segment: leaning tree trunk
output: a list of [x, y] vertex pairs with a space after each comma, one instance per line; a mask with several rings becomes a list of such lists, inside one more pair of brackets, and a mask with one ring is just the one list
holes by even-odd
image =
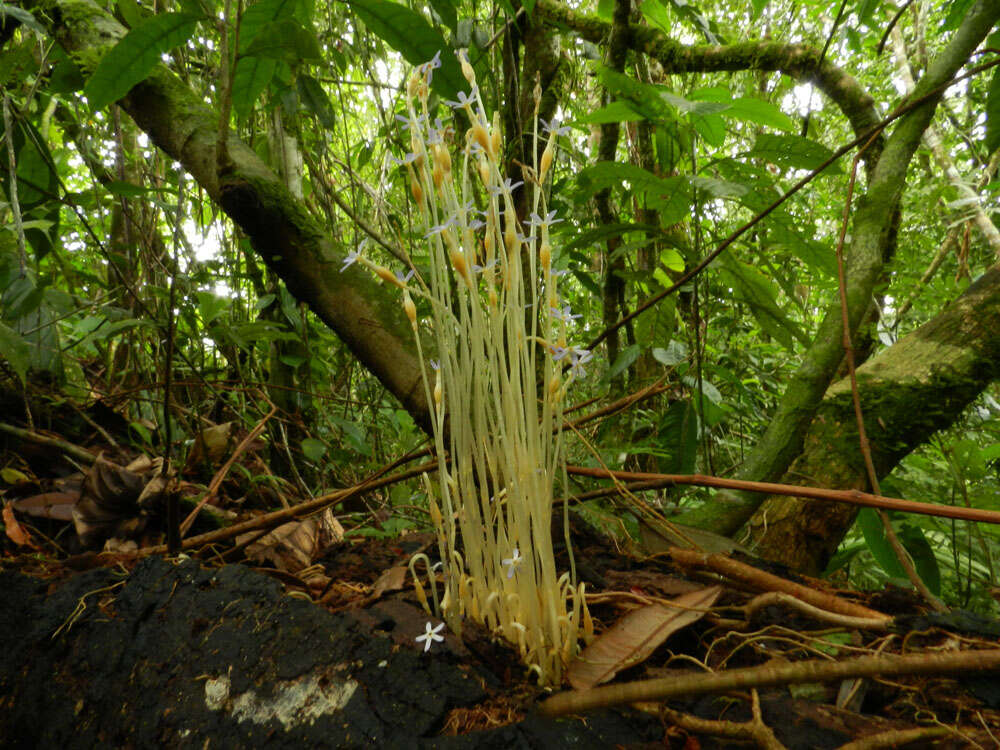
[[[986, 386], [1000, 377], [1000, 265], [994, 266], [940, 314], [857, 369], [858, 388], [874, 466], [879, 477], [887, 475], [902, 458], [936, 432], [951, 425]], [[821, 572], [855, 519], [856, 506], [783, 497], [768, 497], [751, 519], [744, 531], [758, 553], [810, 573]], [[782, 482], [836, 488], [870, 490], [861, 452], [849, 378], [845, 378], [829, 388], [807, 433], [802, 454], [791, 465]]]

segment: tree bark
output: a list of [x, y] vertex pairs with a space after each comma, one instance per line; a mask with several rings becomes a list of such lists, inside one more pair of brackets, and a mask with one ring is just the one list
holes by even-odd
[[[228, 164], [220, 168], [218, 157], [219, 119], [178, 77], [160, 64], [146, 80], [136, 86], [118, 103], [161, 150], [184, 166], [210, 198], [246, 233], [262, 260], [281, 277], [296, 298], [305, 302], [344, 342], [354, 354], [398, 399], [419, 424], [429, 429], [429, 415], [412, 332], [394, 288], [390, 291], [357, 265], [340, 271], [344, 254], [298, 200], [248, 146], [233, 135], [227, 139]], [[35, 16], [48, 21], [51, 34], [87, 75], [104, 55], [127, 31], [113, 17], [90, 0], [46, 0], [22, 4], [43, 10]]]
[[[937, 431], [950, 425], [987, 385], [1000, 377], [1000, 265], [994, 266], [940, 314], [861, 366], [856, 372], [864, 419], [876, 472], [881, 478], [891, 472], [901, 459]], [[746, 525], [746, 543], [764, 556], [814, 575], [822, 571], [857, 515], [856, 506], [786, 497], [769, 497]], [[849, 377], [830, 386], [805, 437], [803, 450], [783, 478], [784, 483], [870, 491], [859, 443]]]

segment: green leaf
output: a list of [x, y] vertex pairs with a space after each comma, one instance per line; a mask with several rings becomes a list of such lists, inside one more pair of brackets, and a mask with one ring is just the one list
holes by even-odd
[[725, 125], [721, 115], [714, 114], [706, 116], [691, 116], [691, 123], [696, 131], [710, 146], [717, 147], [721, 146], [725, 142], [726, 132]]
[[859, 21], [865, 25], [870, 25], [874, 13], [881, 4], [881, 0], [861, 0], [858, 6], [857, 12]]
[[186, 42], [192, 36], [200, 17], [185, 13], [166, 13], [150, 17], [131, 30], [102, 58], [83, 90], [93, 111], [97, 111], [126, 96], [131, 89], [146, 78], [160, 60], [161, 55]]
[[266, 57], [283, 61], [292, 65], [304, 60], [321, 60], [322, 54], [318, 42], [314, 33], [303, 28], [299, 22], [292, 18], [282, 18], [269, 25], [252, 40], [244, 55]]
[[442, 35], [429, 24], [422, 15], [406, 7], [387, 0], [348, 0], [348, 4], [369, 29], [402, 55], [411, 65], [419, 65], [432, 60], [439, 51], [441, 67], [433, 71], [431, 86], [440, 95], [449, 99], [456, 99], [459, 91], [469, 88], [458, 62]]
[[623, 183], [629, 183], [630, 189], [637, 192], [647, 192], [655, 194], [666, 192], [669, 188], [668, 183], [647, 170], [632, 164], [609, 161], [603, 161], [585, 168], [577, 176], [577, 184], [588, 198], [603, 190], [616, 187], [624, 187]]
[[29, 11], [4, 3], [0, 3], [0, 28], [6, 25], [5, 18], [11, 18], [19, 22], [36, 33], [43, 35], [47, 33], [45, 29], [35, 18]]
[[316, 79], [308, 75], [300, 74], [296, 81], [298, 93], [305, 107], [315, 115], [322, 126], [329, 130], [333, 130], [336, 123], [333, 107], [321, 85]]
[[950, 31], [958, 28], [970, 8], [973, 4], [973, 0], [952, 0], [948, 14], [940, 27], [940, 31]]
[[30, 348], [27, 342], [15, 330], [0, 322], [0, 357], [6, 360], [9, 365], [24, 385], [26, 377], [30, 362]]
[[610, 380], [616, 377], [626, 370], [638, 359], [640, 352], [640, 347], [634, 344], [625, 348], [616, 358], [608, 372], [606, 378]]
[[672, 474], [690, 474], [694, 472], [698, 448], [698, 419], [694, 401], [688, 399], [670, 404], [660, 421], [657, 434], [657, 441], [660, 452], [660, 472]]
[[793, 338], [808, 347], [810, 341], [798, 325], [785, 314], [775, 301], [778, 295], [778, 289], [768, 278], [751, 266], [736, 259], [727, 254], [722, 254], [717, 262], [730, 282], [737, 297], [747, 304], [763, 329], [789, 350], [794, 349]]
[[212, 292], [206, 292], [202, 291], [196, 293], [200, 315], [205, 326], [207, 326], [222, 314], [231, 305], [232, 300], [226, 297], [217, 296]]
[[674, 27], [674, 23], [670, 17], [665, 6], [658, 0], [644, 0], [640, 6], [640, 11], [643, 16], [653, 27], [657, 28], [669, 37], [672, 37], [675, 31]]
[[674, 109], [663, 96], [664, 88], [640, 82], [629, 76], [607, 67], [599, 65], [596, 71], [601, 82], [613, 97], [628, 100], [632, 104], [635, 111], [644, 117], [655, 122], [667, 123], [675, 120]]
[[613, 18], [614, 4], [614, 0], [598, 0], [597, 9], [597, 13], [598, 17], [607, 22], [612, 22]]
[[988, 90], [985, 109], [986, 113], [986, 130], [984, 144], [989, 154], [995, 151], [1000, 145], [1000, 67], [996, 67], [993, 73]]
[[145, 17], [136, 0], [117, 0], [117, 5], [123, 19], [130, 28], [134, 28], [140, 24]]
[[241, 120], [245, 119], [255, 104], [257, 99], [272, 80], [278, 67], [277, 60], [271, 57], [249, 53], [251, 46], [259, 36], [279, 20], [297, 17], [300, 7], [299, 0], [261, 0], [245, 10], [240, 20], [239, 35], [239, 55], [233, 76], [232, 91], [232, 106], [237, 118]]
[[371, 450], [366, 441], [364, 431], [362, 427], [355, 423], [345, 419], [333, 415], [331, 419], [340, 429], [346, 441], [356, 452], [366, 456], [371, 454]]
[[652, 351], [652, 357], [665, 366], [672, 367], [686, 360], [687, 356], [687, 350], [684, 344], [675, 340], [670, 342], [666, 348], [654, 348]]
[[[430, 0], [430, 4], [433, 10], [447, 27], [453, 31], [456, 30], [458, 23], [456, 7], [453, 0]], [[471, 45], [465, 44], [466, 48]]]
[[[764, 159], [780, 166], [796, 169], [815, 170], [834, 153], [826, 147], [812, 140], [796, 135], [786, 134], [782, 135], [762, 134], [757, 139], [750, 155]], [[826, 175], [838, 174], [842, 172], [840, 165], [835, 162], [823, 170]]]
[[[729, 107], [722, 112], [722, 116], [763, 126], [790, 133], [796, 132], [797, 127], [793, 119], [774, 104], [763, 100], [751, 97], [729, 98], [729, 91], [722, 90], [726, 98], [715, 98], [717, 89], [704, 90], [705, 101], [724, 101], [729, 103]], [[703, 99], [699, 92], [695, 92], [689, 97], [696, 100]]]
[[576, 120], [575, 124], [603, 124], [615, 122], [625, 122], [640, 121], [646, 118], [638, 114], [627, 101], [618, 100], [598, 109], [590, 114]]
[[310, 437], [302, 440], [301, 447], [303, 455], [309, 460], [315, 463], [321, 460], [327, 451], [327, 446], [322, 440]]
[[582, 232], [562, 248], [562, 252], [568, 253], [579, 248], [585, 248], [604, 241], [610, 237], [619, 237], [628, 232], [638, 231], [647, 232], [656, 231], [656, 227], [647, 224], [615, 223], [598, 226], [593, 229]]
[[741, 197], [747, 193], [750, 188], [742, 184], [717, 178], [696, 176], [690, 176], [688, 179], [692, 187], [705, 192], [715, 198], [736, 198]]

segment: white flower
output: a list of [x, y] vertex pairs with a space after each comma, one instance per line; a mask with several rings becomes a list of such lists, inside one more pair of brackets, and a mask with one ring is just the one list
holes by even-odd
[[516, 568], [520, 566], [524, 559], [519, 553], [519, 549], [515, 546], [511, 557], [509, 558], [502, 559], [502, 565], [507, 566], [507, 578], [509, 579], [513, 578]]
[[433, 626], [429, 620], [425, 625], [425, 634], [415, 637], [416, 643], [424, 642], [424, 651], [428, 653], [433, 641], [444, 642], [444, 637], [438, 633], [445, 627], [445, 623], [441, 622], [437, 626]]
[[550, 308], [551, 316], [556, 319], [566, 322], [582, 317], [581, 314], [573, 314], [569, 305], [567, 305], [560, 309], [556, 307]]
[[547, 215], [543, 218], [534, 212], [531, 213], [529, 221], [527, 223], [532, 226], [546, 226], [563, 221], [562, 219], [556, 219], [555, 217], [557, 212], [554, 210], [547, 213]]
[[571, 132], [571, 128], [567, 126], [560, 127], [558, 118], [554, 118], [549, 122], [542, 118], [538, 118], [543, 125], [543, 130], [553, 136], [565, 135]]
[[351, 250], [348, 254], [343, 260], [343, 264], [340, 270], [342, 272], [348, 267], [355, 263], [360, 257], [359, 252]]

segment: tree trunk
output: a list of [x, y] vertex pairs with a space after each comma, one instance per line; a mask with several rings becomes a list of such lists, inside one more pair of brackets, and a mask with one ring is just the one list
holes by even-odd
[[[940, 314], [857, 369], [858, 387], [874, 465], [879, 478], [888, 475], [904, 456], [927, 440], [935, 432], [951, 425], [986, 386], [1000, 377], [1000, 266], [994, 266]], [[753, 549], [761, 555], [812, 574], [821, 572], [855, 519], [856, 506], [783, 497], [769, 497], [748, 522], [745, 533]], [[787, 483], [870, 491], [859, 442], [849, 379], [842, 379], [829, 388], [805, 437], [804, 448], [781, 481]]]

